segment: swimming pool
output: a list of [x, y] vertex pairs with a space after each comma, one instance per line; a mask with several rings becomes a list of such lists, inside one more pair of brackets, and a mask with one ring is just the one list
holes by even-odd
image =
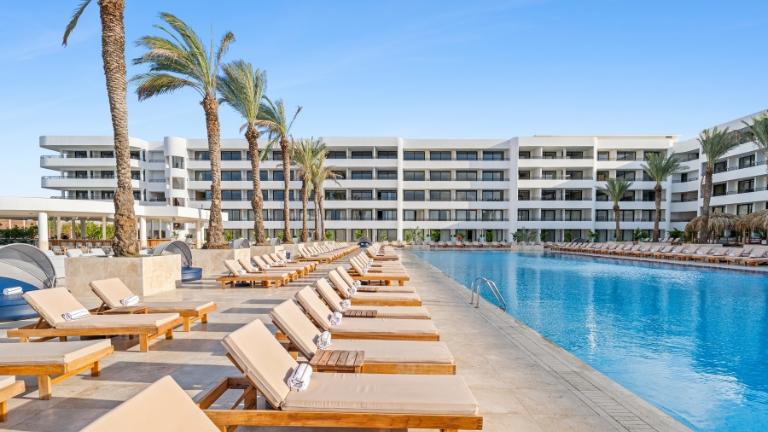
[[[417, 255], [467, 287], [477, 275], [496, 281], [508, 305], [508, 313], [624, 386], [695, 430], [768, 430], [768, 277], [735, 271], [704, 270], [668, 264], [634, 263], [609, 259], [547, 253], [516, 253], [497, 251], [412, 251]], [[483, 295], [494, 304], [488, 292]]]

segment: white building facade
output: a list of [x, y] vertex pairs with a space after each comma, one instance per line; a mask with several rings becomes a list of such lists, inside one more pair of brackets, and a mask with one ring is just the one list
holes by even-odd
[[[647, 153], [677, 152], [689, 169], [662, 184], [661, 231], [684, 228], [686, 222], [701, 213], [700, 178], [705, 162], [696, 139], [679, 142], [677, 135], [613, 135], [609, 136], [539, 136], [492, 140], [414, 140], [395, 137], [321, 137], [329, 151], [328, 165], [333, 165], [340, 179], [324, 183], [325, 228], [337, 240], [352, 240], [361, 234], [375, 239], [404, 239], [406, 231], [421, 228], [427, 233], [439, 231], [440, 239], [447, 240], [460, 231], [467, 240], [477, 240], [492, 231], [494, 239], [510, 239], [513, 232], [523, 228], [545, 232], [549, 240], [561, 240], [569, 230], [573, 238], [586, 237], [589, 230], [598, 232], [598, 240], [612, 240], [615, 224], [611, 201], [597, 190], [610, 177], [624, 177], [634, 182], [630, 191], [620, 203], [621, 238], [630, 240], [633, 229], [651, 232], [655, 215], [654, 183], [644, 174], [641, 166]], [[134, 195], [141, 205], [174, 206], [207, 209], [210, 204], [210, 165], [206, 140], [166, 137], [161, 143], [130, 139]], [[116, 186], [115, 163], [111, 137], [67, 137], [45, 136], [40, 139], [41, 147], [57, 153], [41, 157], [41, 167], [56, 171], [55, 175], [43, 177], [41, 187], [57, 191], [56, 199], [111, 200]], [[767, 208], [765, 159], [752, 142], [746, 142], [716, 165], [712, 206], [717, 211], [742, 214]], [[252, 175], [246, 140], [222, 140], [222, 207], [225, 214], [225, 227], [236, 237], [253, 237], [253, 214], [250, 206]], [[283, 230], [283, 180], [279, 148], [260, 165], [266, 234], [273, 237]], [[295, 238], [302, 225], [301, 181], [291, 181], [290, 193], [291, 229]], [[309, 231], [314, 231], [315, 215], [311, 199]], [[722, 126], [744, 129], [740, 119]], [[150, 226], [150, 231], [161, 235], [163, 227]]]

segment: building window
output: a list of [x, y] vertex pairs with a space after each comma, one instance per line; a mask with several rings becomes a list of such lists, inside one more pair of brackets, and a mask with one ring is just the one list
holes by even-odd
[[351, 196], [352, 200], [372, 200], [373, 198], [372, 191], [370, 190], [352, 190], [351, 192]]
[[416, 211], [414, 210], [403, 210], [403, 220], [406, 221], [416, 221]]
[[221, 154], [221, 160], [242, 160], [242, 152], [238, 151], [222, 151]]
[[451, 201], [451, 195], [450, 191], [439, 191], [433, 190], [431, 191], [430, 192], [430, 201]]
[[114, 158], [114, 152], [112, 151], [101, 151], [100, 153], [100, 157], [103, 158]]
[[739, 181], [737, 185], [738, 185], [738, 192], [739, 194], [744, 193], [754, 192], [755, 191], [754, 184], [755, 183], [754, 179], [751, 179], [747, 180]]
[[423, 151], [405, 151], [404, 154], [404, 160], [425, 160], [425, 152]]
[[655, 210], [644, 210], [640, 213], [642, 213], [641, 220], [643, 222], [653, 222], [655, 219]]
[[584, 156], [582, 151], [566, 151], [566, 158], [569, 159], [584, 159]]
[[520, 201], [526, 201], [530, 200], [530, 191], [528, 190], [518, 190], [518, 198], [516, 198]]
[[[268, 181], [268, 171], [259, 171], [259, 177], [260, 181]], [[247, 171], [247, 181], [252, 181], [253, 179], [252, 171]]]
[[222, 201], [238, 201], [242, 200], [242, 191], [238, 190], [223, 190], [221, 191], [222, 197]]
[[373, 158], [372, 153], [372, 151], [352, 151], [351, 154], [351, 158], [354, 159], [371, 159]]
[[555, 210], [541, 210], [541, 221], [555, 221], [556, 219], [556, 214]]
[[456, 154], [456, 159], [459, 160], [477, 160], [478, 158], [477, 151], [457, 151]]
[[557, 172], [555, 171], [542, 171], [542, 179], [549, 179], [547, 180], [557, 179]]
[[397, 171], [378, 171], [377, 174], [377, 179], [384, 180], [388, 180], [386, 179], [392, 180], [396, 180], [397, 178]]
[[221, 171], [221, 181], [241, 181], [242, 179], [242, 175], [241, 171]]
[[131, 151], [130, 154], [130, 159], [139, 160], [141, 159], [140, 154], [142, 152], [138, 151]]
[[502, 190], [485, 190], [483, 191], [482, 192], [482, 201], [503, 201], [503, 196], [504, 194]]
[[529, 221], [530, 219], [530, 215], [529, 217], [530, 211], [528, 210], [520, 210], [520, 208], [517, 212], [517, 220], [520, 221]]
[[397, 159], [397, 151], [377, 151], [377, 158], [380, 159]]
[[620, 221], [625, 222], [630, 222], [634, 221], [634, 210], [621, 210], [619, 211]]
[[372, 179], [372, 171], [352, 171], [352, 179], [355, 180], [365, 180]]
[[642, 193], [642, 201], [649, 202], [655, 202], [655, 191], [653, 190], [643, 190]]
[[501, 171], [483, 171], [482, 174], [482, 180], [485, 181], [503, 181], [503, 172]]
[[140, 171], [131, 171], [131, 176], [132, 180], [141, 180], [141, 175]]
[[567, 201], [581, 201], [583, 197], [583, 192], [580, 190], [566, 190], [565, 193], [565, 198], [563, 198]]
[[571, 180], [582, 180], [583, 178], [583, 172], [581, 171], [566, 171], [565, 178]]
[[198, 181], [212, 181], [212, 176], [210, 171], [198, 171], [196, 172], [195, 173], [195, 180]]
[[87, 179], [88, 177], [88, 172], [86, 171], [75, 171], [75, 178], [80, 179]]
[[525, 180], [530, 179], [531, 179], [531, 176], [530, 171], [519, 171], [518, 178], [522, 180], [525, 179]]
[[229, 221], [241, 221], [241, 211], [238, 209], [230, 209], [228, 210], [224, 210], [227, 212]]
[[737, 215], [740, 216], [745, 216], [751, 213], [752, 213], [753, 204], [749, 203], [751, 204], [743, 204], [737, 205]]
[[[133, 191], [134, 199], [134, 200], [139, 201], [141, 201], [141, 191]], [[112, 199], [114, 196], [114, 192], [112, 192]]]
[[377, 220], [384, 221], [390, 221], [397, 220], [396, 210], [377, 210]]
[[429, 210], [429, 220], [432, 221], [449, 221], [450, 219], [450, 211], [448, 210]]
[[557, 152], [549, 151], [544, 151], [543, 154], [543, 159], [556, 159], [557, 157]]
[[346, 210], [326, 210], [325, 213], [325, 219], [328, 220], [346, 220]]
[[198, 151], [196, 152], [195, 153], [195, 160], [201, 161], [200, 160], [206, 161], [210, 160], [210, 156], [209, 152], [205, 151]]
[[373, 216], [372, 210], [368, 209], [352, 209], [351, 212], [352, 220], [372, 220], [372, 216]]
[[643, 159], [644, 161], [648, 161], [650, 155], [658, 155], [662, 153], [659, 151], [644, 151], [643, 155]]
[[[275, 170], [277, 171], [273, 171], [273, 181], [283, 181], [284, 179], [284, 172], [281, 170], [279, 171]], [[295, 179], [295, 171], [289, 171], [290, 175], [290, 181], [294, 181]]]
[[595, 200], [598, 201], [608, 201], [608, 197], [604, 192], [600, 190], [596, 190], [595, 196]]
[[597, 160], [600, 161], [608, 161], [609, 159], [609, 152], [598, 152], [597, 155]]
[[425, 191], [421, 190], [405, 190], [404, 193], [404, 201], [425, 201]]
[[619, 161], [635, 161], [636, 159], [636, 152], [632, 151], [617, 151], [617, 156], [616, 160]]
[[[113, 171], [102, 171], [101, 174], [101, 178], [104, 179], [114, 179], [115, 177], [115, 172]], [[84, 177], [79, 177], [82, 178], [86, 178]]]
[[457, 171], [456, 174], [456, 180], [459, 181], [476, 181], [477, 179], [477, 172], [475, 171]]
[[328, 200], [346, 200], [346, 190], [326, 190], [325, 193], [325, 199]]
[[477, 219], [477, 211], [475, 210], [456, 210], [455, 212], [457, 221], [476, 221]]
[[456, 201], [477, 201], [477, 191], [471, 190], [469, 191], [456, 191]]
[[557, 199], [556, 194], [556, 190], [542, 190], [541, 193], [541, 200], [546, 201], [555, 200]]
[[609, 221], [608, 212], [608, 210], [597, 210], [595, 211], [596, 217], [596, 221], [599, 222], [604, 222]]
[[346, 151], [328, 151], [327, 154], [327, 159], [346, 159]]
[[627, 180], [628, 181], [634, 181], [635, 179], [635, 171], [623, 171], [617, 170], [616, 173], [616, 178], [623, 178]]
[[581, 210], [564, 210], [564, 221], [580, 221], [582, 220], [581, 216], [582, 212]]
[[[114, 197], [114, 191], [102, 191], [101, 194], [101, 199], [113, 199]], [[136, 199], [135, 195], [138, 193], [140, 199], [140, 191], [135, 191], [134, 194], [134, 199]]]
[[727, 161], [721, 161], [723, 162], [719, 162], [715, 163], [713, 169], [714, 169], [714, 173], [719, 173], [727, 171]]
[[531, 157], [530, 151], [520, 151], [518, 157], [520, 159], [530, 159]]
[[423, 171], [404, 171], [404, 180], [407, 181], [424, 181], [425, 179], [425, 172]]
[[504, 152], [502, 151], [483, 151], [483, 160], [493, 160], [500, 161], [504, 159]]
[[619, 200], [621, 201], [635, 201], [635, 192], [633, 191], [627, 191], [624, 196]]
[[282, 160], [282, 151], [273, 151], [272, 156], [272, 160], [276, 160], [277, 161]]
[[430, 151], [430, 160], [451, 160], [451, 152], [449, 151]]
[[449, 171], [430, 171], [430, 180], [433, 181], [450, 181], [451, 179], [451, 172]]
[[597, 181], [607, 181], [607, 180], [609, 177], [609, 172], [607, 171], [597, 171]]
[[[264, 201], [268, 201], [268, 192], [267, 190], [263, 190], [261, 191], [262, 195], [262, 200]], [[252, 190], [248, 190], [246, 193], [247, 199], [249, 201], [251, 201], [253, 196], [253, 192]]]
[[712, 195], [715, 196], [721, 196], [726, 195], [726, 189], [727, 185], [724, 183], [720, 184], [717, 184], [713, 186], [713, 191]]
[[755, 155], [749, 155], [751, 156], [747, 156], [739, 158], [739, 168], [741, 169], [755, 166]]
[[395, 190], [379, 190], [381, 191], [377, 191], [377, 194], [378, 200], [391, 200], [396, 201], [397, 199], [397, 191]]
[[336, 179], [339, 180], [345, 180], [346, 178], [346, 170], [339, 170], [337, 171], [332, 171], [332, 173], [336, 175]]

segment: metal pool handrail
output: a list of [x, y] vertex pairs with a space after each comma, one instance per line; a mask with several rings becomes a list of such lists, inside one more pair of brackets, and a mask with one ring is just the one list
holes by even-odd
[[[480, 299], [481, 298], [480, 291], [482, 286], [484, 285], [488, 287], [493, 295], [496, 299], [497, 303], [497, 307], [505, 311], [507, 310], [507, 305], [496, 285], [493, 281], [483, 277], [478, 277], [473, 280], [470, 288], [471, 292], [470, 305], [475, 299], [475, 294], [477, 291], [477, 298], [475, 306], [476, 308], [479, 307]], [[475, 290], [476, 282], [480, 281], [480, 283], [477, 283], [477, 290]]]

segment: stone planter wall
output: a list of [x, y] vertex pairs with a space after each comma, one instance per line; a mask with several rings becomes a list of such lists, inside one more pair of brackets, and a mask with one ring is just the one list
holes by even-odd
[[65, 283], [66, 288], [77, 298], [97, 298], [89, 287], [90, 281], [114, 278], [119, 278], [135, 295], [144, 296], [174, 290], [181, 281], [181, 260], [179, 255], [165, 255], [137, 258], [109, 258], [89, 257], [67, 258], [64, 263], [66, 276]]
[[511, 245], [509, 250], [516, 251], [543, 251], [544, 249], [543, 245]]
[[192, 249], [192, 267], [201, 267], [203, 275], [219, 275], [225, 273], [229, 273], [224, 264], [224, 260], [237, 260], [242, 259], [249, 260], [251, 256], [251, 249]]

